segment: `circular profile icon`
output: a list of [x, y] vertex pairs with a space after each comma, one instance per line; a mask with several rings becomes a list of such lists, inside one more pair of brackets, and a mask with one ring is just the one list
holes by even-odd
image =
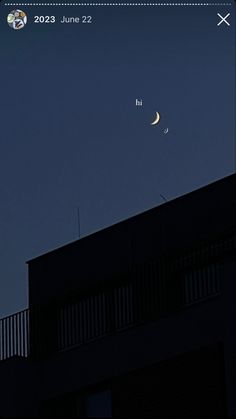
[[14, 10], [8, 14], [7, 19], [8, 25], [15, 30], [19, 30], [25, 27], [25, 26], [27, 22], [27, 17], [26, 13], [18, 9]]

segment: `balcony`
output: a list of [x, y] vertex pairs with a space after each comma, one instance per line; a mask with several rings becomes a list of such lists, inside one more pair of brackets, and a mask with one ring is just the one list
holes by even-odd
[[7, 317], [0, 319], [0, 361], [17, 356], [27, 358], [29, 355], [29, 308]]
[[227, 258], [235, 257], [236, 239], [235, 234], [233, 237], [218, 241], [185, 253], [186, 254], [158, 258], [130, 267], [130, 271], [123, 278], [114, 278], [97, 290], [89, 290], [89, 294], [76, 294], [73, 300], [34, 307], [19, 312], [0, 320], [0, 362], [13, 357], [36, 358], [46, 357], [71, 348], [80, 346], [112, 334], [117, 334], [132, 327], [138, 326], [145, 323], [152, 322], [181, 310], [186, 310], [195, 305], [216, 297], [220, 295], [224, 276], [224, 265]]
[[91, 295], [83, 296], [79, 300], [70, 303], [53, 305], [24, 310], [0, 320], [0, 361], [17, 356], [24, 357], [43, 358], [105, 337], [111, 334], [117, 334], [135, 326], [154, 321], [180, 310], [187, 309], [188, 307], [219, 295], [221, 291], [222, 269], [221, 264], [216, 263], [186, 273], [182, 276], [162, 275], [158, 278], [158, 271], [157, 266], [152, 265], [140, 267], [128, 282], [102, 290]]

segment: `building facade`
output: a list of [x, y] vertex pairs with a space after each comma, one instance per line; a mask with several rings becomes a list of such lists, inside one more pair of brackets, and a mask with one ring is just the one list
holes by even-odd
[[0, 321], [0, 373], [2, 377], [2, 388], [0, 394], [0, 416], [63, 417], [97, 417], [236, 418], [236, 179], [236, 174], [219, 181], [46, 254], [28, 262], [29, 274], [29, 309]]

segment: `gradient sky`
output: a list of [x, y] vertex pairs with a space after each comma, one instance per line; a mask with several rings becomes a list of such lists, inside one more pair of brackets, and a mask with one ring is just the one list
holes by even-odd
[[[14, 8], [0, 3], [0, 73], [1, 77], [0, 118], [0, 316], [6, 315], [27, 307], [27, 272], [25, 261], [78, 238], [77, 208], [80, 207], [81, 237], [162, 203], [161, 194], [170, 199], [232, 173], [235, 169], [235, 6], [175, 7], [19, 7], [28, 14], [29, 22], [23, 30], [15, 31], [9, 28], [5, 16]], [[92, 15], [92, 25], [61, 25], [58, 20], [64, 16]], [[33, 24], [33, 15], [57, 15], [58, 21], [55, 25]], [[224, 16], [230, 11], [230, 28], [225, 24], [218, 26], [218, 12]], [[150, 126], [156, 111], [161, 113], [161, 121], [157, 127]], [[143, 107], [135, 107], [135, 99], [143, 99]], [[163, 131], [168, 127], [170, 131], [166, 136]]]

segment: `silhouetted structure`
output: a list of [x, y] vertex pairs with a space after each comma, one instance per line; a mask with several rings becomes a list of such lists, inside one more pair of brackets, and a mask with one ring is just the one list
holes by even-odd
[[148, 417], [171, 418], [236, 418], [236, 190], [236, 174], [212, 184], [32, 260], [28, 262], [29, 270], [29, 309], [0, 321], [0, 373], [1, 381], [0, 404], [0, 415], [9, 416], [76, 417]]

